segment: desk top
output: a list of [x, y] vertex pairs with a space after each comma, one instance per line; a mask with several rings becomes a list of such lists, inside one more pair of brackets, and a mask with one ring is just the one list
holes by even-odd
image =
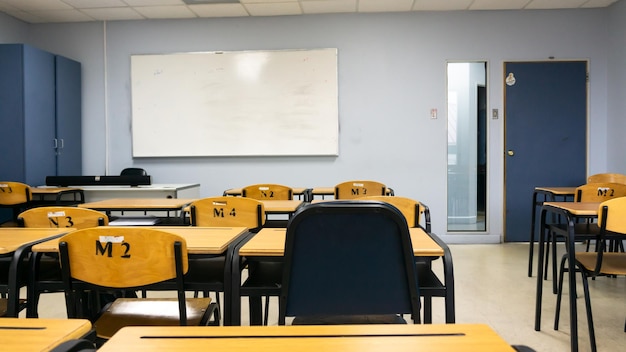
[[[222, 227], [201, 227], [179, 226], [156, 226], [150, 228], [173, 233], [183, 237], [187, 243], [187, 249], [189, 254], [221, 254], [225, 252], [228, 246], [242, 234], [248, 230], [244, 227], [234, 227], [230, 228]], [[60, 239], [58, 238], [35, 245], [32, 249], [35, 252], [58, 252], [58, 244]]]
[[600, 202], [546, 202], [542, 205], [545, 207], [550, 207], [559, 209], [564, 210], [576, 216], [597, 216]]
[[20, 228], [4, 227], [0, 229], [0, 255], [12, 253], [22, 246], [26, 245], [33, 242], [64, 234], [74, 230], [70, 228]]
[[130, 209], [135, 210], [179, 210], [188, 204], [196, 200], [197, 199], [169, 198], [115, 198], [92, 202], [78, 204], [78, 207], [100, 210], [126, 210]]
[[55, 195], [61, 193], [81, 192], [83, 188], [65, 187], [49, 187], [46, 186], [42, 187], [31, 187], [31, 193], [34, 195]]
[[139, 352], [146, 351], [212, 351], [216, 352], [250, 350], [257, 352], [269, 352], [298, 351], [303, 352], [332, 351], [349, 352], [382, 351], [412, 352], [433, 351], [445, 352], [451, 351], [511, 352], [515, 350], [486, 324], [408, 324], [406, 325], [351, 325], [319, 326], [282, 326], [202, 327], [127, 327], [122, 329], [103, 345], [99, 352], [130, 350]]
[[577, 187], [535, 187], [535, 191], [537, 192], [541, 192], [550, 193], [554, 195], [561, 195], [559, 196], [568, 195], [574, 195]]
[[[283, 256], [286, 236], [286, 228], [264, 228], [256, 234], [246, 243], [239, 249], [239, 256]], [[442, 248], [421, 228], [409, 228], [413, 248], [415, 256], [443, 256], [444, 252]]]
[[288, 213], [293, 213], [303, 204], [303, 200], [260, 200], [264, 205], [265, 212], [268, 214], [272, 214], [281, 213], [281, 214]]
[[90, 331], [91, 325], [88, 320], [76, 319], [35, 319], [13, 318], [2, 318], [0, 321], [0, 339], [3, 349], [10, 351], [49, 351], [61, 343], [73, 339], [81, 338]]

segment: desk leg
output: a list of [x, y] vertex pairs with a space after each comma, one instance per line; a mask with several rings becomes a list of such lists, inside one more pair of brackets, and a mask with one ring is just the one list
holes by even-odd
[[546, 210], [542, 208], [540, 215], [540, 223], [539, 242], [538, 251], [539, 249], [537, 264], [538, 262], [537, 277], [536, 299], [535, 322], [535, 330], [540, 332], [541, 328], [542, 288], [543, 284], [542, 280], [543, 274], [544, 247], [545, 237], [545, 226]]
[[569, 294], [570, 314], [570, 326], [571, 352], [578, 352], [578, 339], [577, 316], [576, 293], [576, 278], [575, 247], [575, 239], [574, 220], [572, 216], [568, 214], [567, 218], [568, 224], [568, 232], [566, 240], [567, 250], [569, 289], [568, 296]]
[[538, 194], [536, 190], [534, 193], [533, 191], [532, 207], [531, 222], [531, 226], [529, 242], [529, 252], [528, 273], [528, 277], [532, 277], [533, 256], [534, 254], [534, 244], [535, 230], [536, 216], [537, 198]]

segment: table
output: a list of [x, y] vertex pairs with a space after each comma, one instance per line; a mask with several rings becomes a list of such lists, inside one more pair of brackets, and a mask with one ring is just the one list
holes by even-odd
[[488, 326], [483, 324], [454, 324], [412, 325], [355, 325], [309, 326], [219, 327], [127, 327], [122, 329], [101, 347], [100, 352], [131, 350], [138, 352], [159, 350], [175, 352], [180, 351], [201, 351], [228, 352], [246, 350], [258, 352], [325, 351], [350, 352], [377, 351], [415, 352], [426, 351], [451, 351], [514, 352], [513, 348]]
[[[224, 322], [230, 322], [231, 301], [232, 295], [230, 292], [231, 285], [229, 280], [232, 276], [230, 272], [231, 269], [230, 260], [235, 247], [239, 241], [243, 239], [247, 233], [247, 228], [243, 227], [202, 227], [180, 226], [155, 226], [151, 228], [169, 232], [176, 234], [182, 237], [186, 240], [188, 254], [195, 255], [225, 255], [226, 262], [224, 266], [225, 273], [224, 276], [225, 280], [224, 285], [225, 290], [224, 295], [225, 299], [224, 306]], [[39, 244], [32, 247], [32, 251], [48, 253], [58, 252], [59, 237]]]
[[88, 320], [78, 319], [35, 319], [13, 318], [2, 318], [0, 321], [0, 339], [3, 349], [9, 351], [49, 351], [65, 341], [81, 338], [90, 332], [91, 328], [91, 324]]
[[[55, 187], [41, 186], [39, 187], [31, 187], [31, 192], [34, 202], [42, 204], [67, 205], [73, 205], [86, 202], [84, 192], [81, 188], [63, 187]], [[54, 201], [48, 201], [46, 198], [54, 196]], [[67, 199], [70, 195], [72, 199]]]
[[17, 317], [20, 309], [19, 305], [20, 273], [24, 270], [23, 266], [33, 245], [59, 236], [74, 230], [65, 228], [58, 229], [54, 228], [6, 228], [0, 228], [0, 257], [11, 257], [8, 274], [7, 291], [8, 291], [6, 317]]
[[[532, 272], [534, 248], [536, 217], [537, 209], [540, 209], [544, 202], [549, 201], [556, 201], [556, 197], [561, 197], [565, 200], [571, 198], [575, 195], [576, 187], [535, 187], [533, 194], [531, 220], [531, 226], [529, 242], [528, 277], [532, 277]], [[542, 200], [539, 200], [539, 196], [542, 196]]]
[[565, 242], [567, 249], [568, 274], [570, 314], [570, 328], [571, 350], [573, 352], [578, 351], [577, 330], [578, 332], [577, 319], [576, 292], [576, 278], [575, 257], [575, 237], [575, 222], [579, 219], [584, 219], [597, 218], [598, 212], [599, 202], [544, 202], [541, 209], [540, 223], [539, 250], [536, 298], [535, 321], [535, 330], [540, 332], [541, 326], [542, 286], [544, 247], [545, 237], [546, 213], [551, 213], [562, 216], [566, 219], [567, 227], [567, 231], [565, 235]]
[[93, 202], [84, 203], [77, 206], [106, 212], [110, 216], [112, 211], [117, 211], [121, 212], [128, 211], [135, 211], [144, 212], [147, 216], [147, 212], [157, 212], [162, 211], [167, 212], [167, 218], [170, 218], [170, 212], [174, 211], [175, 212], [181, 211], [181, 220], [182, 218], [182, 209], [186, 206], [197, 199], [175, 198], [114, 198]]
[[89, 186], [73, 185], [84, 190], [86, 202], [92, 202], [114, 198], [200, 198], [200, 184], [154, 184], [142, 186]]
[[[233, 257], [232, 281], [233, 287], [232, 321], [234, 325], [240, 325], [241, 303], [240, 295], [241, 283], [241, 278], [240, 257], [252, 258], [258, 260], [265, 258], [281, 261], [284, 254], [284, 250], [286, 235], [286, 228], [263, 228], [257, 234], [252, 234], [245, 239], [241, 241], [239, 246], [235, 250]], [[409, 228], [410, 234], [415, 257], [443, 257], [446, 262], [444, 265], [444, 278], [446, 290], [445, 296], [446, 306], [446, 323], [454, 323], [455, 319], [454, 294], [454, 283], [451, 256], [447, 246], [440, 241], [436, 236], [427, 234], [422, 228]]]

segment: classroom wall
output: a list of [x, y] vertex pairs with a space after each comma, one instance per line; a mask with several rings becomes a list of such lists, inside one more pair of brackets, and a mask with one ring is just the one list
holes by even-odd
[[[299, 186], [331, 186], [341, 181], [358, 178], [379, 180], [394, 188], [397, 194], [421, 200], [430, 206], [434, 231], [450, 242], [499, 242], [502, 234], [503, 180], [503, 119], [489, 120], [488, 234], [446, 234], [446, 60], [488, 60], [489, 108], [503, 109], [503, 85], [502, 64], [503, 60], [545, 60], [552, 55], [558, 59], [590, 59], [590, 95], [589, 168], [591, 173], [606, 169], [607, 82], [608, 22], [611, 9], [516, 11], [484, 11], [424, 13], [340, 14], [256, 18], [132, 21], [93, 23], [31, 25], [28, 41], [37, 46], [83, 62], [84, 174], [116, 174], [127, 166], [145, 167], [157, 183], [200, 183], [202, 196], [218, 195], [225, 189], [258, 182], [273, 182]], [[321, 48], [338, 47], [340, 143], [339, 157], [173, 158], [133, 159], [131, 153], [130, 54], [229, 50]], [[429, 111], [438, 108], [439, 118], [431, 120]]]
[[611, 7], [611, 11], [609, 15], [609, 31], [608, 90], [608, 115], [607, 120], [610, 127], [607, 131], [607, 136], [606, 140], [607, 148], [607, 170], [626, 174], [626, 157], [624, 152], [626, 149], [626, 138], [623, 137], [626, 130], [626, 68], [626, 1], [620, 1]]
[[26, 41], [29, 27], [29, 25], [23, 22], [12, 17], [8, 16], [3, 13], [0, 13], [0, 43], [20, 43]]

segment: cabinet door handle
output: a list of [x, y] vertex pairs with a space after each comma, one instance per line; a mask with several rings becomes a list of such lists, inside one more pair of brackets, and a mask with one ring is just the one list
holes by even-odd
[[60, 149], [63, 149], [64, 147], [64, 139], [60, 139]]
[[57, 149], [58, 147], [58, 139], [54, 138], [54, 148]]

